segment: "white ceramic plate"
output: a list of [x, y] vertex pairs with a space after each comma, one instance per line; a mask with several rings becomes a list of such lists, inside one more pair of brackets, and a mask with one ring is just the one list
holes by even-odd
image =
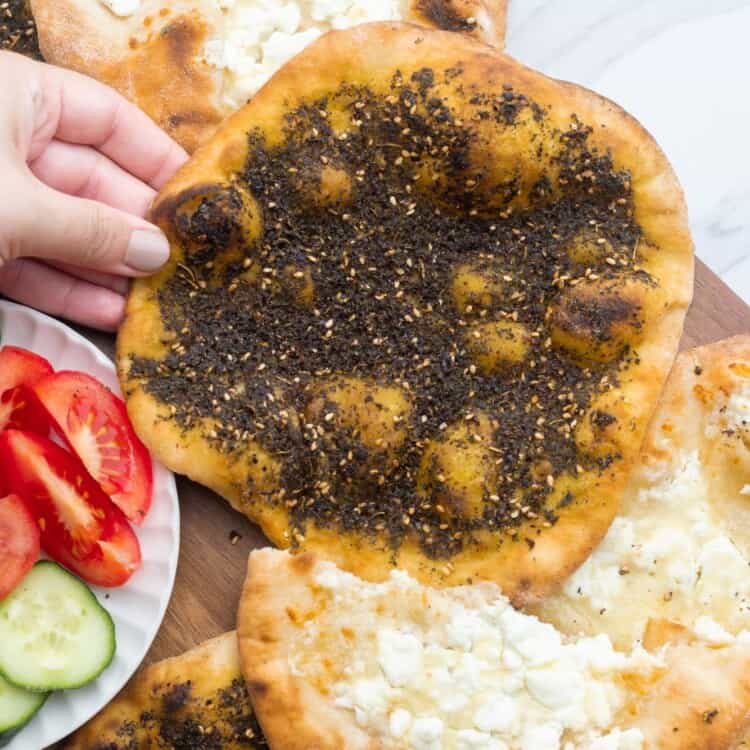
[[[141, 663], [160, 626], [171, 595], [177, 566], [179, 543], [179, 508], [174, 476], [162, 466], [154, 461], [154, 493], [152, 509], [142, 527], [136, 529], [142, 552], [142, 565], [125, 586], [115, 589], [93, 588], [96, 596], [111, 615], [116, 627], [117, 649], [112, 663], [98, 679], [84, 688], [53, 694], [33, 720], [3, 750], [40, 750], [58, 741], [87, 721], [113, 698]], [[0, 345], [14, 345], [26, 348], [48, 359], [55, 369], [79, 370], [94, 376], [119, 395], [120, 391], [113, 363], [89, 342], [66, 326], [49, 317], [25, 307], [0, 300]]]

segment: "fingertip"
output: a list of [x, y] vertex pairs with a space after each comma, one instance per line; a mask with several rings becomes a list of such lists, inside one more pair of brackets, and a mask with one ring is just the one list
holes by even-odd
[[103, 330], [115, 333], [124, 319], [127, 301], [125, 297], [109, 290], [102, 290], [102, 301], [100, 311], [100, 318], [98, 327]]
[[135, 229], [131, 234], [125, 258], [126, 265], [136, 273], [153, 273], [163, 266], [169, 258], [170, 252], [169, 242], [165, 234], [155, 226], [151, 228]]
[[126, 297], [111, 290], [87, 284], [85, 291], [80, 286], [77, 294], [70, 295], [69, 300], [59, 314], [63, 317], [85, 326], [109, 332], [113, 332], [117, 330], [124, 317], [126, 305]]
[[163, 163], [154, 177], [147, 182], [156, 190], [160, 190], [172, 177], [189, 159], [189, 154], [176, 142], [172, 141], [171, 146], [165, 158]]

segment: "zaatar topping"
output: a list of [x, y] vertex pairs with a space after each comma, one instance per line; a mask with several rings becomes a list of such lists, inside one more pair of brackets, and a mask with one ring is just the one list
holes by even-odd
[[238, 541], [242, 539], [242, 535], [238, 532], [234, 530], [231, 530], [229, 536], [229, 540], [231, 545], [236, 545]]
[[715, 708], [705, 711], [702, 716], [704, 723], [708, 724], [712, 724], [714, 720], [719, 714], [719, 710]]
[[[397, 75], [388, 96], [345, 84], [333, 96], [299, 107], [287, 115], [282, 145], [269, 147], [258, 133], [250, 133], [247, 163], [229, 188], [208, 188], [203, 201], [190, 194], [192, 214], [185, 218], [178, 207], [176, 229], [195, 278], [175, 274], [158, 293], [164, 326], [175, 337], [163, 362], [135, 359], [130, 375], [143, 378], [145, 389], [170, 406], [174, 419], [186, 429], [205, 417], [216, 421], [207, 436], [221, 452], [240, 455], [255, 441], [283, 463], [281, 486], [264, 500], [286, 506], [293, 523], [291, 542], [301, 542], [309, 525], [355, 532], [397, 547], [409, 536], [417, 540], [426, 554], [442, 559], [473, 543], [480, 529], [518, 536], [520, 527], [539, 535], [559, 518], [547, 505], [557, 477], [605, 470], [618, 455], [583, 456], [572, 437], [594, 396], [617, 384], [618, 371], [631, 360], [627, 346], [609, 362], [585, 366], [551, 344], [549, 314], [561, 291], [590, 280], [617, 280], [637, 273], [639, 228], [634, 221], [629, 178], [589, 144], [590, 129], [574, 118], [565, 132], [551, 127], [542, 108], [507, 86], [498, 97], [475, 98], [480, 120], [491, 121], [498, 132], [519, 127], [529, 118], [555, 146], [554, 176], [543, 174], [536, 183], [528, 210], [509, 208], [520, 192], [521, 176], [513, 177], [491, 196], [499, 207], [489, 212], [482, 186], [487, 171], [472, 152], [477, 137], [433, 91], [437, 74], [426, 68], [407, 80]], [[479, 414], [487, 415], [493, 428], [489, 443], [498, 479], [485, 492], [481, 514], [447, 514], [439, 499], [450, 492], [436, 472], [428, 497], [417, 493], [417, 475], [428, 442], [451, 433], [451, 425], [467, 423], [466, 442], [479, 441]], [[408, 436], [396, 452], [368, 447], [359, 432], [341, 424], [337, 403], [327, 402], [319, 420], [306, 421], [311, 389], [335, 375], [367, 379], [368, 383], [401, 389], [412, 405], [409, 415], [397, 415]], [[527, 354], [499, 371], [486, 373], [466, 346], [466, 333], [481, 321], [525, 326]], [[466, 262], [476, 265], [503, 290], [459, 309], [450, 295], [454, 272]], [[262, 234], [252, 241], [244, 239], [237, 213], [243, 191], [250, 191], [262, 209]], [[588, 303], [577, 309], [580, 326], [606, 338], [608, 325], [621, 317]], [[607, 252], [583, 265], [571, 258], [568, 244], [584, 232]], [[349, 178], [351, 186], [327, 202], [319, 198], [324, 171]], [[331, 112], [344, 104], [353, 124], [343, 134], [331, 127]], [[306, 277], [313, 286], [308, 303], [300, 303]], [[593, 428], [602, 429], [612, 421], [601, 411]], [[555, 503], [558, 511], [578, 499], [570, 494]], [[257, 499], [257, 488], [249, 486], [246, 496]], [[627, 316], [637, 318], [639, 311], [628, 306]]]
[[454, 31], [471, 31], [476, 25], [476, 19], [464, 17], [449, 5], [441, 0], [418, 0], [417, 5], [417, 10], [422, 14], [438, 28]]
[[161, 696], [163, 712], [144, 711], [137, 721], [125, 721], [116, 729], [117, 741], [94, 745], [93, 750], [138, 750], [146, 745], [171, 750], [220, 750], [231, 744], [253, 750], [267, 749], [267, 744], [252, 709], [244, 680], [234, 679], [229, 687], [222, 689], [208, 699], [197, 699], [192, 696], [192, 687], [190, 682], [160, 686], [155, 697]]
[[42, 59], [39, 49], [35, 23], [30, 11], [27, 0], [0, 0], [0, 48], [20, 53], [38, 60]]

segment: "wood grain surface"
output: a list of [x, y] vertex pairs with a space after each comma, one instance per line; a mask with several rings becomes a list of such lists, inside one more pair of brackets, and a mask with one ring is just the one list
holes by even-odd
[[[266, 544], [261, 532], [243, 516], [231, 510], [227, 504], [208, 490], [180, 477], [178, 484], [182, 512], [181, 529], [181, 551], [174, 593], [164, 622], [147, 658], [149, 662], [180, 653], [204, 640], [233, 628], [241, 585], [244, 578], [247, 557], [251, 549]], [[750, 308], [702, 263], [697, 262], [695, 298], [688, 317], [681, 348], [687, 348], [741, 333], [750, 333]], [[81, 331], [110, 357], [115, 349], [112, 337], [86, 331]], [[240, 534], [233, 544], [231, 540], [236, 534]]]

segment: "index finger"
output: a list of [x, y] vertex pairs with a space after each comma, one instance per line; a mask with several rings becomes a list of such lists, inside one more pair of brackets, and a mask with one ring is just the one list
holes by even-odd
[[54, 124], [56, 118], [55, 138], [66, 142], [91, 146], [97, 149], [132, 174], [156, 189], [160, 188], [188, 158], [186, 152], [153, 122], [145, 113], [114, 90], [86, 76], [44, 64], [41, 77], [42, 87], [41, 106], [46, 108], [45, 113]]

